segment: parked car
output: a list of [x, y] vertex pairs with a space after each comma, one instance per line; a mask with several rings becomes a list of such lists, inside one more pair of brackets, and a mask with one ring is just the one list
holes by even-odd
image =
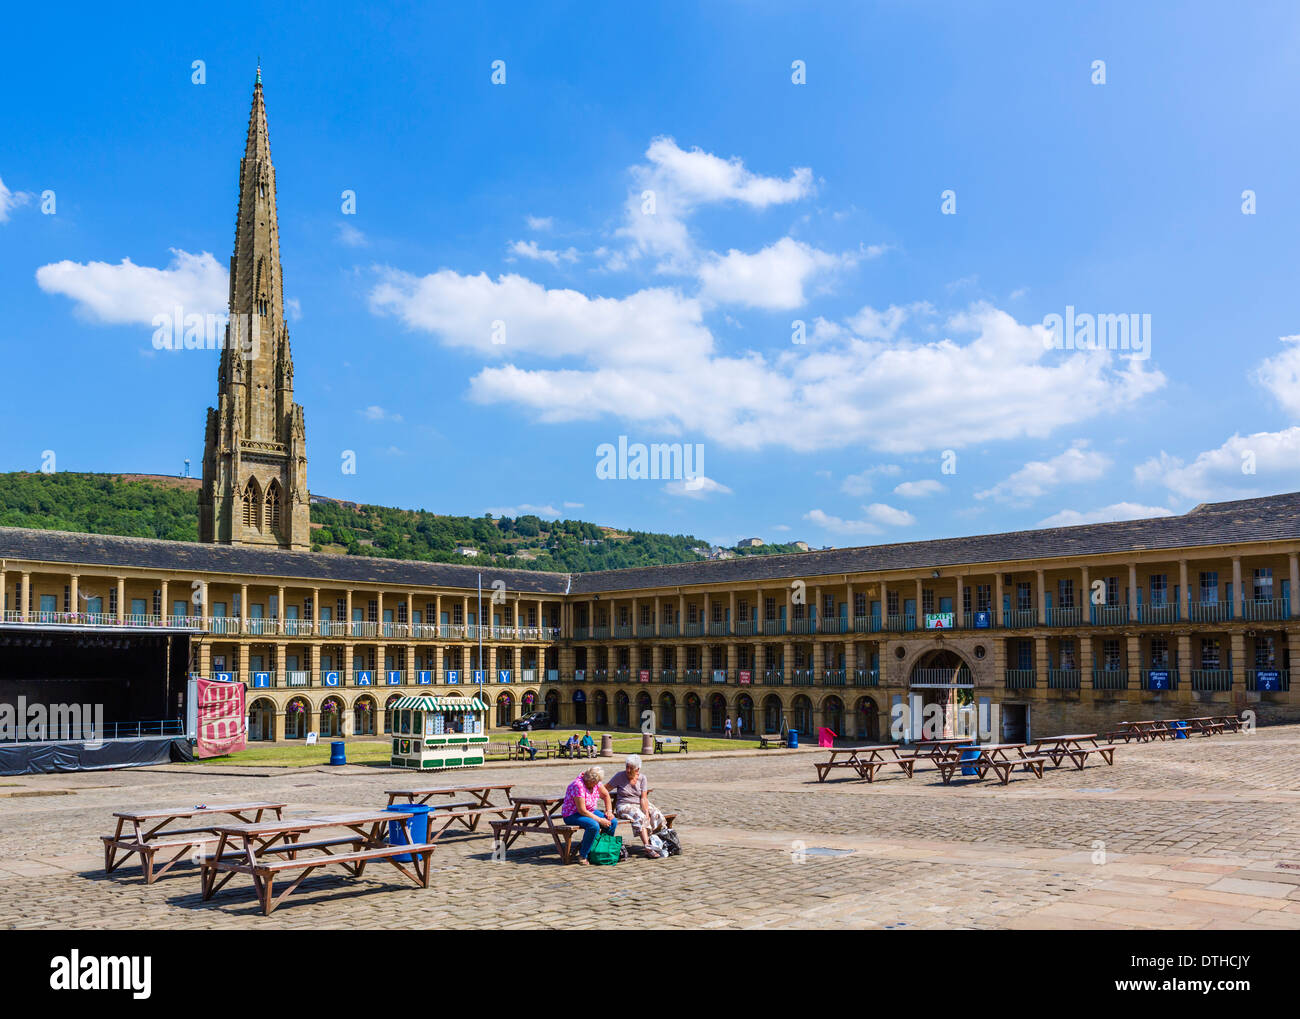
[[512, 730], [523, 730], [527, 728], [532, 730], [549, 729], [554, 729], [556, 724], [545, 711], [536, 711], [524, 715], [512, 722], [511, 726]]

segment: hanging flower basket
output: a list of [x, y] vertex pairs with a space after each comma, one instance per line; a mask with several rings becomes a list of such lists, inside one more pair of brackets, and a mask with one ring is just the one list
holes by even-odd
[[296, 701], [289, 704], [287, 710], [290, 713], [303, 713], [303, 705]]
[[323, 711], [328, 712], [335, 712], [337, 709], [337, 704], [332, 701], [327, 701], [323, 706]]

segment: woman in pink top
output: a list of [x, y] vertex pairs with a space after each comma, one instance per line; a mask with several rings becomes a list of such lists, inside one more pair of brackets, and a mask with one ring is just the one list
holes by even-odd
[[[585, 771], [567, 787], [561, 810], [564, 823], [585, 829], [579, 849], [577, 863], [584, 865], [588, 864], [587, 856], [598, 832], [604, 827], [612, 836], [617, 826], [608, 792], [603, 784], [604, 774], [600, 767], [592, 767]], [[603, 810], [596, 807], [603, 802]]]

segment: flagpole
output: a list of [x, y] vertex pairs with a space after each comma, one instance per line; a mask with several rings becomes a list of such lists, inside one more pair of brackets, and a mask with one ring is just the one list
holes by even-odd
[[478, 629], [479, 657], [479, 670], [482, 675], [480, 682], [480, 695], [482, 692], [482, 685], [486, 679], [483, 654], [483, 626], [482, 603], [482, 578], [481, 571], [478, 575], [477, 615]]

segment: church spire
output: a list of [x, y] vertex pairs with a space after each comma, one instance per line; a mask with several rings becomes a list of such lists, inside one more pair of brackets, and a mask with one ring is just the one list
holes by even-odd
[[284, 310], [275, 177], [259, 61], [240, 170], [234, 252], [230, 261], [229, 318], [218, 374], [218, 407], [209, 410], [200, 509], [200, 539], [207, 541], [309, 548], [305, 441], [302, 408], [293, 401], [293, 365]]

